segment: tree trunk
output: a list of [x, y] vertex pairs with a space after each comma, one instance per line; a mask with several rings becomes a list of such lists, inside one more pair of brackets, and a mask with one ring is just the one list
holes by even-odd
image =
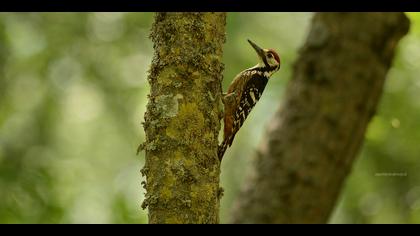
[[220, 193], [219, 184], [220, 164], [217, 157], [218, 135], [220, 129], [221, 105], [221, 86], [223, 66], [222, 62], [222, 47], [225, 40], [226, 13], [157, 13], [152, 27], [151, 38], [154, 43], [154, 55], [148, 79], [151, 87], [144, 125], [146, 136], [146, 142], [140, 146], [145, 150], [146, 161], [141, 173], [146, 176], [145, 188], [147, 192], [142, 207], [148, 207], [148, 213], [149, 223], [218, 223], [219, 203]]
[[275, 115], [256, 154], [255, 167], [237, 201], [233, 212], [232, 223], [326, 223], [333, 208], [343, 183], [363, 142], [365, 130], [377, 107], [382, 91], [386, 75], [391, 65], [397, 43], [409, 30], [409, 21], [403, 13], [317, 13], [313, 19], [309, 35], [297, 61], [294, 66], [293, 79], [289, 82], [284, 103]]

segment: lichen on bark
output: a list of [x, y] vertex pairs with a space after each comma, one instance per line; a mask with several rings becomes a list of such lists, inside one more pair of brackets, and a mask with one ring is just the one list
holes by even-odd
[[220, 120], [221, 86], [223, 66], [222, 61], [222, 47], [225, 40], [226, 13], [156, 13], [150, 36], [154, 44], [154, 55], [150, 69], [148, 79], [151, 87], [145, 116], [144, 127], [146, 135], [146, 141], [141, 146], [145, 151], [146, 161], [141, 173], [147, 178], [144, 184], [146, 195], [142, 207], [148, 209], [149, 223], [218, 223], [219, 201], [219, 186], [220, 164], [217, 157], [218, 134], [220, 129]]

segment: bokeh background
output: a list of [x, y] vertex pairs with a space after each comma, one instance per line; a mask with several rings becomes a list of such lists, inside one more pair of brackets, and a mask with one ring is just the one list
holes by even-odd
[[[148, 37], [154, 13], [0, 13], [0, 223], [147, 223], [147, 214], [140, 206], [144, 196], [140, 171], [144, 162], [144, 153], [136, 154], [137, 145], [145, 139], [142, 124], [149, 88], [146, 78], [153, 52], [153, 45]], [[332, 223], [420, 223], [420, 79], [420, 13], [407, 13], [412, 23], [410, 33], [401, 41], [393, 66], [388, 76], [380, 106], [369, 127], [364, 145], [348, 179], [330, 221]], [[279, 105], [286, 85], [291, 76], [292, 65], [307, 35], [312, 13], [229, 13], [227, 21], [227, 41], [224, 47], [224, 88], [226, 89], [233, 77], [242, 70], [255, 64], [257, 59], [255, 53], [245, 40], [249, 38], [263, 47], [275, 48], [282, 57], [282, 68], [270, 82], [263, 97], [235, 139], [235, 145], [228, 150], [222, 166], [222, 182], [225, 192], [221, 205], [221, 222], [227, 223], [232, 205], [250, 167], [253, 151], [258, 146], [266, 124]]]

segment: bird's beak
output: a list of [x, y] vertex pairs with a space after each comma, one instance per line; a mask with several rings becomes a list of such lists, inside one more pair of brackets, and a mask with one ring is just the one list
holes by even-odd
[[250, 40], [248, 38], [248, 41], [255, 50], [261, 59], [263, 59], [265, 57], [264, 50], [258, 46]]

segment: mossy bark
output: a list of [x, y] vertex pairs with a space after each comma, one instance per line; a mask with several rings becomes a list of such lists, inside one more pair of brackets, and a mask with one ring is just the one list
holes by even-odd
[[148, 208], [149, 223], [218, 223], [220, 190], [219, 186], [220, 164], [217, 157], [218, 136], [220, 128], [221, 106], [221, 86], [223, 66], [222, 62], [222, 47], [225, 41], [225, 35], [226, 13], [157, 13], [151, 32], [151, 38], [154, 44], [154, 55], [148, 79], [151, 87], [144, 125], [146, 136], [146, 142], [141, 146], [145, 151], [146, 161], [141, 173], [147, 177], [144, 184], [147, 194], [142, 206]]
[[409, 31], [409, 21], [403, 13], [319, 13], [314, 16], [307, 40], [294, 67], [293, 77], [287, 87], [285, 100], [268, 127], [265, 137], [256, 154], [255, 167], [238, 199], [234, 208], [232, 223], [326, 223], [334, 206], [344, 181], [363, 141], [366, 128], [375, 112], [381, 95], [387, 72], [390, 67], [399, 40]]

